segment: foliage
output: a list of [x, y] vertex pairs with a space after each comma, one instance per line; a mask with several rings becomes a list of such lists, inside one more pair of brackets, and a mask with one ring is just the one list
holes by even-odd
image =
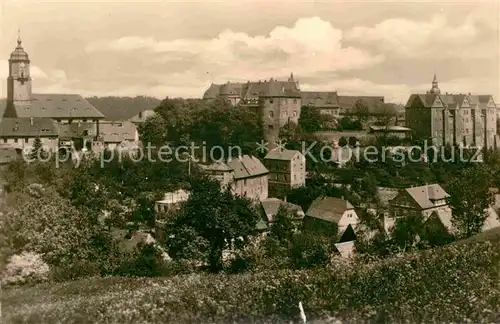
[[40, 255], [29, 252], [24, 252], [20, 254], [12, 255], [10, 258], [6, 268], [2, 275], [1, 285], [7, 285], [32, 284], [41, 282], [47, 280], [50, 269], [48, 265], [43, 261]]
[[363, 128], [362, 122], [360, 120], [356, 119], [356, 120], [351, 117], [347, 116], [345, 116], [340, 119], [339, 130], [362, 130]]
[[199, 251], [206, 252], [210, 270], [216, 272], [222, 270], [222, 253], [225, 248], [231, 247], [232, 242], [240, 237], [244, 239], [255, 233], [259, 214], [253, 209], [249, 200], [238, 196], [233, 196], [229, 189], [221, 190], [219, 183], [215, 180], [202, 176], [191, 183], [191, 195], [166, 229], [167, 244], [170, 256], [183, 256], [183, 248], [179, 247], [179, 238], [189, 232], [194, 238], [205, 243], [202, 247], [197, 246]]
[[452, 222], [461, 237], [468, 237], [479, 232], [483, 225], [485, 220], [488, 216], [486, 210], [493, 203], [493, 196], [490, 191], [491, 183], [491, 174], [489, 169], [483, 165], [477, 165], [462, 170], [457, 177], [453, 178], [447, 186], [447, 191], [450, 195], [449, 204], [453, 211]]
[[489, 322], [494, 323], [500, 320], [499, 300], [500, 296], [500, 286], [498, 282], [500, 254], [497, 243], [491, 244], [453, 246], [422, 252], [408, 254], [384, 260], [375, 260], [367, 264], [346, 264], [303, 271], [280, 270], [238, 275], [192, 275], [167, 278], [114, 278], [88, 279], [54, 285], [44, 285], [28, 288], [7, 289], [3, 291], [2, 301], [4, 321], [9, 322], [39, 323], [44, 322], [77, 322], [83, 320], [104, 323], [166, 323], [170, 322], [181, 323], [206, 322], [217, 323], [287, 323], [300, 320], [298, 303], [302, 302], [308, 321], [323, 320], [354, 323], [374, 323]]
[[323, 116], [320, 111], [319, 108], [310, 106], [302, 106], [299, 119], [298, 124], [303, 131], [309, 133], [313, 133], [322, 130], [322, 124]]

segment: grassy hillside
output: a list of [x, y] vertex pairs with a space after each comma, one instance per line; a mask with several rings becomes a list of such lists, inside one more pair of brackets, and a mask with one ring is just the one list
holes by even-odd
[[83, 323], [87, 322], [112, 323], [279, 323], [289, 319], [298, 322], [300, 318], [297, 306], [300, 300], [311, 323], [331, 316], [351, 323], [374, 322], [414, 322], [418, 323], [447, 322], [500, 322], [500, 247], [498, 241], [478, 244], [455, 245], [444, 248], [416, 253], [363, 265], [345, 264], [309, 271], [285, 271], [237, 275], [190, 275], [167, 278], [102, 278], [55, 284], [43, 284], [39, 286], [4, 289], [2, 298], [4, 323]]

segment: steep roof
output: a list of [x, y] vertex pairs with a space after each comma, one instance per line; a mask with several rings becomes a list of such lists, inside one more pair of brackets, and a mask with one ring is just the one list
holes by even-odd
[[264, 81], [240, 83], [233, 83], [229, 82], [224, 84], [212, 84], [205, 92], [203, 96], [204, 99], [214, 99], [223, 96], [231, 96], [243, 99], [251, 99], [261, 97], [275, 97], [300, 98], [301, 94], [296, 82], [292, 81], [278, 81], [272, 79], [268, 81]]
[[92, 97], [87, 99], [95, 108], [105, 116], [106, 120], [121, 121], [129, 120], [135, 117], [134, 122], [144, 121], [137, 118], [139, 114], [143, 114], [152, 115], [155, 108], [161, 104], [161, 100], [156, 98], [139, 96], [140, 97]]
[[338, 223], [340, 220], [344, 212], [348, 210], [355, 209], [349, 201], [339, 198], [322, 196], [313, 201], [313, 202], [307, 211], [306, 215], [313, 218], [319, 219], [330, 222]]
[[352, 109], [357, 101], [361, 100], [362, 101], [366, 103], [369, 107], [380, 104], [380, 103], [384, 103], [384, 97], [382, 96], [338, 96], [338, 100], [339, 104], [342, 109]]
[[405, 190], [415, 201], [419, 206], [423, 209], [434, 207], [433, 200], [440, 200], [447, 199], [450, 195], [438, 184], [432, 184], [430, 185], [426, 185], [417, 187], [407, 188]]
[[460, 94], [435, 94], [427, 93], [425, 94], [411, 94], [407, 102], [406, 107], [411, 107], [416, 97], [418, 97], [424, 106], [430, 108], [438, 97], [444, 105], [450, 108], [460, 108], [466, 97], [472, 107], [477, 105], [481, 108], [486, 108], [488, 103], [492, 99], [492, 95], [482, 95]]
[[15, 137], [58, 137], [58, 128], [56, 124], [52, 119], [48, 118], [0, 118], [0, 137], [8, 138]]
[[301, 154], [299, 151], [295, 150], [286, 150], [274, 149], [270, 151], [267, 154], [264, 159], [269, 160], [276, 160], [291, 161], [297, 154]]
[[306, 91], [301, 91], [301, 97], [303, 105], [311, 105], [316, 107], [333, 108], [339, 107], [338, 96], [337, 92], [331, 91], [333, 92], [328, 92]]
[[261, 161], [255, 157], [247, 155], [242, 156], [228, 161], [227, 165], [234, 170], [234, 178], [239, 179], [257, 176], [264, 175], [268, 173], [268, 171]]
[[28, 106], [16, 106], [16, 111], [17, 117], [38, 117], [58, 119], [74, 118], [91, 119], [99, 119], [105, 117], [96, 108], [80, 95], [76, 94], [32, 94], [31, 104]]
[[228, 171], [233, 171], [233, 169], [223, 161], [216, 161], [208, 165], [200, 165], [204, 170], [211, 171], [221, 171], [226, 172], [224, 171], [230, 172]]
[[299, 218], [301, 218], [305, 215], [301, 207], [297, 205], [287, 202], [281, 200], [276, 198], [269, 198], [261, 202], [264, 212], [266, 215], [268, 222], [272, 222], [273, 220], [274, 214], [275, 216], [278, 211], [280, 206], [284, 205], [283, 206], [296, 213]]

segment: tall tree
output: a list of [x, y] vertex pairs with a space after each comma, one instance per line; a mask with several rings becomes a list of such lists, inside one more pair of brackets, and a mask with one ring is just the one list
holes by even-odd
[[171, 251], [182, 251], [178, 243], [179, 238], [187, 233], [191, 233], [193, 240], [206, 243], [198, 249], [206, 249], [209, 266], [212, 272], [217, 272], [222, 269], [222, 253], [224, 249], [231, 247], [231, 243], [240, 238], [244, 239], [255, 233], [258, 214], [254, 209], [250, 201], [242, 197], [234, 197], [229, 190], [222, 191], [217, 181], [202, 176], [191, 182], [191, 193], [189, 199], [182, 207], [166, 230], [166, 243], [172, 256], [182, 257], [182, 253], [171, 253]]
[[486, 210], [493, 202], [493, 195], [490, 190], [491, 182], [491, 176], [490, 171], [485, 165], [480, 164], [463, 169], [459, 172], [458, 176], [452, 178], [446, 189], [450, 195], [449, 202], [452, 212], [452, 222], [455, 228], [459, 231], [459, 235], [463, 237], [468, 237], [479, 232], [485, 221], [488, 216]]
[[361, 122], [365, 122], [368, 118], [370, 114], [369, 108], [367, 104], [364, 100], [360, 99], [355, 102], [353, 109], [353, 115]]
[[323, 117], [319, 109], [315, 107], [303, 106], [301, 109], [299, 120], [299, 125], [302, 130], [306, 132], [311, 133], [319, 131], [322, 129], [322, 123]]
[[44, 158], [43, 147], [41, 140], [39, 137], [36, 137], [33, 143], [33, 145], [29, 156], [31, 161], [39, 161], [39, 160]]

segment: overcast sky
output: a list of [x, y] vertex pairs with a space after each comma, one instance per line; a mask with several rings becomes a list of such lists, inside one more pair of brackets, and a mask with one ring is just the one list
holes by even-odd
[[73, 1], [57, 2], [0, 0], [2, 6], [0, 50], [0, 77], [3, 81], [0, 96], [5, 97], [9, 55], [16, 46], [17, 28], [21, 29], [23, 45], [32, 60], [33, 93], [79, 93], [83, 95], [150, 95], [158, 97], [200, 97], [211, 82], [242, 81], [274, 78], [285, 79], [293, 72], [303, 90], [336, 90], [341, 94], [364, 95], [384, 95], [389, 102], [405, 103], [410, 93], [429, 91], [433, 73], [437, 74], [442, 92], [493, 94], [500, 103], [499, 68], [499, 1], [390, 1], [312, 1], [302, 2], [294, 0], [245, 1], [229, 0], [224, 2], [206, 1], [173, 2], [165, 1], [119, 2]]

